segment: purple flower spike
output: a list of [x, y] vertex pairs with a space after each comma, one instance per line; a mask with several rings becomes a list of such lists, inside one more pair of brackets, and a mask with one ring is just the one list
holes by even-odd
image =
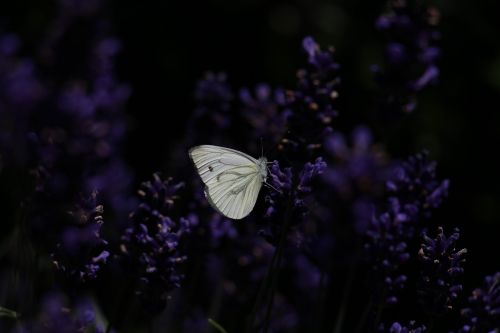
[[103, 333], [105, 329], [96, 322], [96, 315], [93, 304], [86, 300], [80, 300], [71, 305], [67, 299], [60, 293], [52, 293], [45, 296], [41, 303], [40, 312], [37, 317], [29, 321], [25, 320], [15, 331], [17, 333], [46, 333], [59, 332], [63, 333], [88, 332]]
[[439, 70], [436, 63], [441, 51], [437, 45], [440, 38], [440, 35], [436, 28], [439, 21], [439, 12], [433, 7], [426, 8], [419, 5], [412, 6], [404, 0], [398, 1], [390, 1], [390, 8], [388, 13], [381, 16], [376, 20], [375, 26], [385, 37], [386, 43], [384, 64], [380, 66], [374, 71], [375, 79], [379, 84], [383, 92], [382, 100], [382, 107], [384, 111], [397, 111], [411, 112], [415, 109], [417, 102], [417, 93], [426, 87], [436, 82], [439, 75]]
[[[208, 142], [223, 145], [225, 135], [231, 130], [231, 126], [235, 120], [235, 116], [232, 110], [232, 105], [234, 98], [234, 94], [232, 88], [229, 84], [225, 73], [217, 73], [207, 72], [204, 77], [197, 82], [195, 92], [196, 107], [191, 118], [187, 126], [187, 139], [186, 146], [189, 148], [197, 144], [203, 144]], [[183, 149], [182, 154], [186, 154]]]
[[421, 278], [419, 290], [420, 301], [428, 312], [435, 315], [451, 310], [454, 302], [457, 298], [462, 289], [462, 285], [456, 281], [463, 273], [462, 265], [465, 261], [466, 249], [457, 250], [455, 247], [460, 235], [458, 229], [455, 229], [452, 235], [448, 237], [444, 234], [443, 228], [439, 226], [436, 238], [432, 238], [428, 236], [427, 232], [422, 233], [423, 242], [418, 252], [419, 258], [424, 265], [421, 271]]
[[468, 306], [462, 309], [461, 312], [463, 323], [462, 327], [458, 331], [459, 333], [480, 332], [497, 332], [500, 325], [500, 272], [498, 272], [493, 275], [485, 277], [483, 288], [476, 288], [468, 299]]
[[[393, 281], [400, 281], [399, 277], [404, 275], [401, 271], [401, 265], [409, 259], [410, 255], [406, 246], [414, 239], [416, 226], [420, 220], [430, 216], [432, 209], [440, 205], [443, 198], [447, 195], [448, 181], [438, 181], [436, 175], [436, 163], [427, 161], [427, 153], [425, 152], [411, 157], [396, 168], [393, 179], [387, 182], [387, 188], [391, 196], [387, 199], [387, 210], [374, 218], [366, 233], [367, 239], [365, 246], [369, 260], [376, 277], [376, 281], [391, 281], [386, 287], [387, 291], [391, 297], [395, 297], [395, 293], [400, 289], [403, 284], [394, 284]], [[454, 242], [458, 236], [458, 234], [451, 237], [449, 241]]]
[[284, 111], [287, 116], [290, 136], [283, 139], [283, 147], [295, 152], [307, 153], [322, 146], [322, 140], [331, 130], [330, 125], [337, 112], [335, 108], [335, 101], [338, 96], [338, 88], [340, 81], [338, 75], [339, 65], [334, 59], [334, 49], [330, 48], [324, 51], [319, 46], [311, 37], [306, 37], [303, 42], [304, 49], [308, 55], [308, 67], [297, 72], [298, 82], [295, 90], [286, 91]]
[[240, 89], [239, 96], [241, 104], [241, 113], [247, 122], [251, 127], [248, 140], [251, 141], [260, 138], [268, 145], [273, 145], [278, 144], [280, 140], [283, 136], [286, 129], [286, 124], [288, 116], [288, 112], [282, 112], [283, 105], [285, 104], [285, 92], [281, 89], [273, 89], [266, 84], [260, 84], [252, 91], [247, 88]]
[[[267, 240], [274, 244], [279, 237], [282, 222], [288, 209], [289, 214], [288, 218], [292, 219], [290, 226], [295, 229], [300, 225], [308, 211], [306, 202], [309, 200], [312, 191], [311, 184], [326, 168], [326, 164], [322, 158], [318, 157], [314, 163], [306, 162], [302, 169], [298, 174], [293, 172], [291, 167], [281, 169], [277, 161], [273, 162], [269, 170], [268, 181], [271, 187], [270, 193], [266, 198], [267, 207], [265, 216], [269, 222], [264, 228], [261, 233]], [[302, 238], [298, 234], [296, 238]]]
[[421, 213], [425, 217], [430, 216], [431, 210], [440, 206], [448, 194], [449, 180], [438, 181], [436, 174], [436, 162], [428, 161], [428, 152], [425, 151], [410, 157], [407, 161], [400, 164], [396, 169], [393, 179], [387, 182], [387, 188], [393, 195], [398, 197], [404, 201], [414, 205]]
[[58, 270], [83, 282], [95, 279], [102, 266], [106, 264], [109, 253], [106, 249], [108, 242], [101, 237], [100, 231], [103, 224], [103, 219], [102, 215], [104, 211], [103, 206], [97, 203], [97, 193], [95, 192], [87, 198], [81, 198], [80, 202], [71, 210], [68, 213], [71, 224], [66, 226], [62, 234], [62, 238], [61, 242], [57, 244], [55, 252], [51, 254], [53, 263]]
[[389, 328], [390, 329], [384, 329], [384, 325], [379, 328], [379, 332], [396, 333], [421, 333], [426, 332], [427, 328], [423, 325], [417, 325], [415, 321], [410, 321], [409, 325], [407, 326], [402, 325], [398, 322], [394, 322]]
[[408, 224], [412, 222], [414, 214], [410, 206], [402, 206], [397, 199], [393, 199], [392, 208], [388, 211], [374, 218], [366, 233], [367, 241], [365, 244], [365, 250], [369, 259], [374, 274], [376, 279], [383, 289], [379, 296], [385, 298], [382, 301], [388, 304], [394, 304], [398, 302], [397, 293], [404, 288], [407, 278], [405, 274], [401, 273], [401, 266], [409, 260], [410, 256], [407, 243], [408, 235]]
[[171, 179], [163, 180], [158, 174], [154, 174], [152, 181], [142, 183], [139, 192], [140, 202], [137, 208], [131, 215], [130, 219], [132, 226], [126, 229], [123, 235], [121, 248], [123, 256], [129, 261], [131, 271], [141, 282], [137, 292], [146, 306], [155, 313], [162, 310], [166, 304], [169, 292], [180, 286], [182, 276], [178, 271], [179, 265], [185, 261], [186, 257], [178, 249], [180, 240], [185, 233], [189, 232], [189, 219], [179, 218], [175, 220], [170, 217], [179, 189], [183, 187], [183, 183], [173, 183]]

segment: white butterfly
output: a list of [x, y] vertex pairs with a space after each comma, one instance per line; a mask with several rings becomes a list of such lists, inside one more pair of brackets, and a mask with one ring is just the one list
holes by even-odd
[[197, 171], [205, 185], [204, 193], [211, 206], [226, 217], [234, 219], [241, 219], [247, 216], [251, 212], [255, 205], [262, 183], [265, 183], [267, 178], [267, 159], [261, 156], [258, 160], [242, 152], [228, 148], [210, 145], [193, 146], [189, 151], [189, 155], [196, 167]]

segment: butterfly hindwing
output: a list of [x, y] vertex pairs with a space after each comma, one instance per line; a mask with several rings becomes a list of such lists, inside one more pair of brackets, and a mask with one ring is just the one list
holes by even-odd
[[229, 218], [240, 219], [248, 215], [254, 206], [263, 181], [259, 169], [257, 160], [250, 156], [241, 152], [231, 149], [217, 146], [203, 145], [190, 149], [189, 154], [194, 163], [201, 178], [205, 185], [205, 195], [212, 206], [218, 211]]
[[223, 183], [220, 185], [206, 186], [205, 190], [205, 194], [208, 200], [214, 208], [224, 215], [234, 219], [240, 219], [248, 215], [252, 210], [256, 202], [258, 194], [262, 185], [262, 181], [258, 178], [261, 176], [257, 173], [248, 173], [233, 183], [229, 186], [227, 186]]

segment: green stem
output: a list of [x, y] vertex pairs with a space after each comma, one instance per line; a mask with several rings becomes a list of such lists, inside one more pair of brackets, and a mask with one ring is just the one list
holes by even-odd
[[356, 270], [357, 270], [357, 259], [356, 262], [350, 265], [349, 272], [347, 278], [345, 287], [343, 293], [341, 306], [337, 315], [336, 321], [334, 327], [333, 333], [338, 333], [342, 332], [342, 328], [345, 316], [346, 310], [348, 306], [349, 298]]
[[131, 305], [134, 301], [133, 296], [136, 285], [136, 281], [128, 281], [124, 286], [121, 293], [120, 293], [118, 306], [117, 307], [108, 323], [106, 328], [105, 333], [109, 333], [113, 328], [117, 328], [118, 330], [121, 325], [122, 321], [118, 318], [127, 318]]
[[434, 326], [435, 320], [433, 317], [428, 324], [427, 329], [427, 331], [428, 333], [432, 333]]
[[[323, 319], [324, 310], [325, 306], [326, 299], [326, 295], [328, 292], [329, 288], [326, 288], [326, 278], [327, 274], [325, 270], [321, 269], [318, 294], [318, 299], [315, 313], [316, 313], [314, 332], [317, 333], [321, 331], [321, 323]], [[327, 289], [327, 292], [325, 292], [325, 289]], [[330, 271], [330, 269], [327, 270]]]
[[274, 301], [274, 296], [279, 273], [280, 269], [280, 265], [283, 252], [285, 247], [286, 239], [287, 234], [290, 220], [291, 200], [291, 196], [289, 196], [282, 229], [278, 246], [276, 250], [277, 254], [276, 262], [273, 271], [271, 282], [270, 297], [267, 308], [264, 322], [263, 333], [267, 333], [268, 331], [272, 308]]
[[227, 331], [217, 322], [211, 318], [208, 318], [208, 321], [211, 326], [215, 328], [218, 332], [223, 333], [227, 333]]
[[386, 291], [385, 289], [384, 289], [382, 300], [378, 306], [376, 315], [374, 323], [375, 327], [377, 327], [379, 323], [382, 316], [383, 311], [385, 308], [385, 304], [384, 306], [383, 300], [385, 299]]
[[216, 317], [218, 314], [221, 307], [224, 294], [224, 287], [223, 289], [224, 281], [224, 277], [223, 279], [224, 274], [221, 274], [219, 281], [212, 296], [212, 298], [208, 313], [210, 318], [211, 317]]
[[21, 316], [17, 312], [0, 306], [0, 317], [7, 317], [13, 319], [17, 319]]
[[253, 332], [253, 325], [258, 310], [265, 296], [267, 287], [268, 287], [271, 276], [277, 257], [278, 252], [279, 251], [275, 250], [273, 256], [266, 272], [266, 275], [260, 286], [255, 302], [250, 315], [247, 321], [246, 332]]
[[355, 332], [358, 333], [362, 332], [369, 314], [372, 308], [373, 304], [373, 299], [370, 299], [370, 300], [365, 307], [365, 308], [362, 313], [358, 322]]
[[[283, 226], [282, 232], [278, 246], [274, 251], [273, 256], [266, 272], [266, 275], [259, 288], [256, 300], [252, 309], [251, 313], [248, 318], [245, 333], [253, 332], [253, 325], [255, 321], [258, 311], [266, 296], [268, 288], [273, 284], [272, 280], [274, 280], [275, 275], [275, 268], [278, 264], [279, 267], [279, 260], [282, 252], [279, 248], [283, 248], [283, 245], [286, 238], [286, 232], [288, 228], [289, 220], [289, 216], [291, 208], [291, 198], [289, 195], [287, 206], [285, 213], [285, 218], [283, 222], [284, 228]], [[273, 293], [271, 293], [271, 302], [272, 304]]]

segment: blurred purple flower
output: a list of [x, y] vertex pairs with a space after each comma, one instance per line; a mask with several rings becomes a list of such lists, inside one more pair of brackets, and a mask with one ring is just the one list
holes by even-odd
[[347, 145], [345, 138], [342, 134], [335, 132], [327, 136], [325, 140], [325, 149], [328, 155], [332, 160], [322, 176], [322, 180], [328, 187], [324, 196], [323, 204], [328, 206], [335, 205], [335, 210], [339, 211], [348, 207], [353, 227], [357, 233], [363, 234], [373, 217], [375, 204], [383, 195], [386, 181], [390, 179], [392, 164], [384, 150], [380, 145], [374, 144], [371, 131], [366, 126], [358, 126], [352, 132], [351, 147]]
[[241, 105], [240, 112], [243, 117], [244, 122], [249, 124], [251, 128], [248, 132], [248, 144], [254, 146], [257, 142], [252, 142], [260, 138], [265, 145], [273, 147], [279, 144], [285, 133], [286, 129], [286, 122], [290, 112], [282, 111], [285, 104], [285, 93], [283, 89], [272, 89], [268, 84], [260, 84], [255, 87], [253, 92], [246, 88], [241, 89], [239, 93], [239, 98]]
[[468, 299], [468, 305], [461, 310], [462, 320], [462, 326], [458, 331], [459, 333], [480, 332], [497, 332], [500, 326], [500, 272], [498, 272], [493, 275], [485, 277], [483, 288], [476, 288]]
[[26, 137], [27, 133], [30, 129], [30, 113], [33, 112], [39, 102], [45, 97], [46, 89], [40, 79], [38, 71], [34, 64], [34, 60], [27, 58], [20, 58], [18, 55], [21, 42], [17, 36], [13, 34], [0, 34], [0, 152], [6, 166], [15, 166], [25, 163], [28, 159], [26, 148]]
[[411, 112], [415, 109], [417, 102], [416, 93], [432, 83], [436, 82], [439, 75], [439, 69], [436, 64], [440, 54], [440, 50], [437, 44], [440, 39], [440, 34], [436, 27], [439, 22], [439, 11], [433, 7], [425, 8], [419, 4], [412, 6], [405, 0], [391, 0], [388, 13], [379, 16], [375, 23], [376, 28], [384, 33], [386, 42], [384, 64], [381, 66], [375, 65], [371, 67], [377, 81], [383, 90], [383, 108], [387, 111], [398, 111]]
[[365, 245], [365, 249], [372, 269], [375, 276], [375, 281], [380, 284], [381, 289], [375, 292], [376, 298], [382, 298], [384, 303], [393, 304], [398, 302], [397, 293], [404, 288], [407, 278], [406, 274], [401, 273], [401, 265], [405, 264], [409, 259], [410, 255], [408, 251], [407, 234], [407, 224], [411, 223], [415, 213], [411, 206], [402, 206], [397, 199], [393, 199], [390, 210], [374, 218], [366, 234], [367, 238]]
[[416, 229], [421, 219], [429, 217], [432, 209], [437, 208], [447, 194], [448, 180], [438, 181], [436, 175], [436, 163], [427, 161], [427, 152], [410, 157], [396, 168], [394, 179], [387, 182], [387, 186], [390, 196], [387, 201], [387, 210], [375, 216], [368, 228], [365, 246], [369, 261], [376, 276], [375, 280], [385, 286], [382, 291], [386, 303], [396, 303], [398, 300], [396, 296], [397, 292], [402, 289], [407, 278], [405, 274], [401, 272], [401, 265], [409, 259], [410, 255], [407, 249], [408, 243], [412, 241], [416, 234]]
[[307, 201], [310, 199], [312, 190], [311, 186], [314, 181], [326, 169], [326, 164], [320, 156], [313, 163], [309, 162], [305, 163], [299, 172], [294, 174], [291, 167], [287, 167], [282, 170], [277, 161], [273, 161], [269, 169], [268, 182], [272, 189], [266, 197], [267, 208], [265, 216], [268, 221], [260, 232], [260, 234], [273, 244], [276, 244], [280, 234], [282, 233], [283, 219], [291, 219], [289, 225], [292, 229], [296, 228], [304, 221], [304, 217], [307, 213]]
[[282, 142], [284, 147], [291, 151], [307, 156], [311, 152], [322, 146], [322, 138], [331, 131], [330, 125], [337, 112], [334, 105], [338, 95], [337, 90], [341, 80], [338, 76], [339, 64], [334, 61], [334, 49], [330, 48], [325, 51], [321, 50], [318, 44], [310, 37], [306, 37], [303, 41], [303, 47], [308, 55], [308, 65], [306, 69], [302, 69], [297, 72], [297, 88], [286, 92], [284, 108], [288, 119], [287, 134]]
[[455, 247], [460, 235], [458, 229], [455, 229], [452, 235], [448, 237], [444, 234], [443, 228], [439, 226], [436, 238], [429, 237], [425, 231], [423, 234], [423, 242], [418, 253], [420, 259], [424, 265], [420, 271], [421, 276], [420, 285], [418, 289], [420, 300], [425, 310], [433, 316], [437, 316], [451, 310], [455, 301], [462, 290], [462, 286], [457, 280], [463, 273], [463, 269], [462, 265], [465, 260], [466, 249], [457, 250]]
[[23, 322], [14, 332], [19, 333], [46, 333], [59, 332], [64, 333], [87, 332], [93, 332], [97, 333], [104, 332], [104, 328], [96, 322], [96, 314], [93, 306], [88, 300], [82, 300], [69, 305], [69, 301], [60, 293], [55, 293], [45, 296], [41, 303], [40, 312], [37, 317], [32, 320]]
[[[9, 167], [20, 170], [30, 170], [36, 181], [34, 192], [22, 193], [33, 201], [28, 222], [28, 228], [37, 244], [49, 252], [59, 267], [73, 277], [79, 276], [86, 281], [95, 275], [99, 267], [105, 260], [105, 252], [93, 250], [84, 254], [84, 249], [93, 248], [97, 241], [92, 238], [96, 231], [89, 228], [98, 224], [89, 220], [85, 227], [76, 220], [78, 216], [68, 216], [67, 211], [96, 209], [105, 205], [107, 214], [114, 217], [113, 221], [122, 221], [134, 205], [128, 190], [132, 180], [131, 173], [121, 156], [121, 149], [127, 127], [123, 109], [130, 95], [130, 88], [116, 79], [114, 65], [116, 56], [120, 49], [120, 42], [108, 34], [105, 20], [99, 15], [106, 2], [100, 0], [92, 1], [62, 0], [57, 3], [57, 14], [39, 43], [32, 58], [21, 58], [17, 56], [21, 43], [15, 35], [4, 35], [0, 37], [0, 146], [3, 163]], [[89, 206], [82, 197], [95, 196], [93, 192], [99, 192], [99, 205]], [[72, 28], [78, 24], [84, 24], [83, 34]], [[80, 43], [67, 43], [67, 40], [78, 40]]]
[[72, 223], [66, 226], [62, 234], [61, 243], [57, 243], [54, 253], [51, 254], [52, 260], [57, 269], [83, 282], [97, 278], [97, 273], [106, 262], [109, 256], [107, 249], [108, 242], [102, 238], [100, 233], [103, 222], [103, 206], [96, 203], [97, 197], [97, 193], [94, 192], [90, 197], [81, 199], [79, 204], [67, 213]]
[[408, 326], [404, 326], [402, 325], [398, 322], [394, 322], [388, 329], [384, 329], [383, 325], [379, 330], [380, 332], [395, 333], [422, 333], [427, 331], [426, 327], [423, 325], [417, 325], [415, 321], [410, 321], [410, 322]]
[[234, 97], [231, 89], [227, 82], [227, 76], [223, 73], [214, 73], [208, 72], [203, 79], [198, 81], [195, 92], [195, 99], [197, 103], [197, 106], [194, 112], [193, 120], [197, 123], [199, 122], [206, 126], [207, 130], [222, 129], [227, 129], [231, 122], [231, 118], [230, 109], [232, 101]]
[[397, 167], [393, 178], [387, 182], [387, 188], [391, 195], [397, 196], [401, 200], [407, 203], [415, 206], [423, 217], [429, 217], [431, 210], [440, 206], [448, 194], [449, 180], [446, 179], [442, 181], [438, 180], [436, 174], [436, 162], [428, 161], [428, 152], [424, 151], [411, 157], [408, 160], [403, 162]]
[[169, 292], [180, 286], [182, 275], [179, 271], [179, 266], [186, 260], [186, 256], [179, 250], [179, 242], [184, 235], [190, 231], [190, 220], [183, 217], [174, 220], [171, 216], [177, 193], [184, 183], [173, 183], [171, 179], [162, 180], [159, 174], [154, 174], [152, 181], [142, 183], [139, 191], [140, 203], [130, 217], [131, 226], [123, 233], [121, 246], [122, 254], [128, 263], [130, 273], [138, 279], [140, 283], [136, 288], [136, 292], [150, 311], [155, 314], [159, 312], [165, 307]]

